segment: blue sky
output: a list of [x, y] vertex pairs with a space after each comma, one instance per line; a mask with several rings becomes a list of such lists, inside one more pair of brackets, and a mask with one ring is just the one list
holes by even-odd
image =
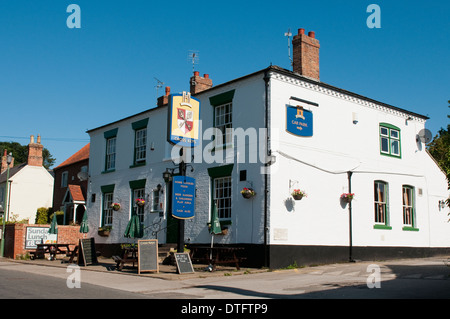
[[[289, 28], [294, 35], [299, 27], [314, 32], [321, 45], [320, 58], [321, 81], [398, 107], [429, 116], [427, 127], [435, 135], [440, 128], [448, 125], [450, 90], [450, 25], [448, 17], [450, 2], [433, 0], [425, 1], [330, 1], [321, 0], [311, 1], [172, 1], [18, 0], [12, 1], [0, 0], [0, 105], [2, 113], [0, 141], [14, 141], [27, 145], [30, 135], [40, 134], [44, 145], [56, 159], [55, 167], [90, 141], [86, 131], [156, 106], [156, 77], [170, 87], [173, 93], [189, 90], [189, 78], [192, 74], [192, 65], [188, 60], [189, 49], [199, 51], [199, 61], [195, 68], [201, 74], [208, 73], [216, 85], [265, 68], [272, 64], [291, 69], [288, 57], [287, 40], [284, 34]], [[381, 11], [381, 29], [369, 29], [366, 24], [368, 4], [379, 4]], [[73, 3], [81, 7], [81, 29], [69, 29], [66, 24], [68, 6]], [[165, 93], [162, 87], [158, 95]]]

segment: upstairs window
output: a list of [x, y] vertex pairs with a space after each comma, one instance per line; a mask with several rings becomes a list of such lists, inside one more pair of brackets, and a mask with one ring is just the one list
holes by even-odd
[[105, 162], [105, 166], [104, 173], [114, 171], [116, 167], [116, 140], [118, 129], [119, 128], [117, 128], [104, 132], [104, 137], [106, 141]]
[[147, 145], [147, 127], [149, 118], [146, 118], [132, 123], [132, 128], [134, 131], [134, 148], [133, 163], [130, 167], [145, 165], [146, 161], [147, 151], [146, 153]]
[[380, 143], [380, 154], [390, 156], [401, 158], [401, 147], [400, 130], [398, 127], [385, 123], [381, 123], [379, 127]]

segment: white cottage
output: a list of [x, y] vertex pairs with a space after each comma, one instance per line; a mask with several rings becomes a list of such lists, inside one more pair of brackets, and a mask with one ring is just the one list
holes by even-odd
[[2, 163], [0, 179], [0, 203], [6, 213], [6, 220], [12, 220], [13, 217], [19, 220], [27, 219], [33, 224], [36, 216], [37, 209], [41, 207], [48, 208], [52, 206], [54, 178], [43, 165], [43, 158], [42, 154], [43, 148], [39, 134], [35, 142], [34, 136], [30, 136], [30, 142], [28, 145], [28, 155], [27, 162], [16, 166], [13, 165], [14, 159], [10, 165], [8, 184], [8, 196], [6, 196], [7, 170], [7, 151], [5, 150], [2, 159]]
[[[319, 80], [319, 43], [312, 31], [307, 35], [301, 28], [293, 40], [293, 71], [273, 66], [214, 87], [208, 75], [200, 76], [196, 71], [190, 81], [190, 93], [201, 102], [201, 138], [198, 146], [190, 152], [185, 148], [185, 160], [190, 163], [186, 174], [196, 178], [195, 217], [185, 221], [184, 242], [191, 245], [212, 243], [208, 228], [214, 201], [217, 205], [223, 234], [214, 236], [214, 244], [244, 247], [248, 265], [264, 265], [274, 268], [295, 263], [299, 265], [360, 259], [373, 259], [431, 255], [450, 252], [450, 225], [447, 221], [448, 208], [442, 204], [448, 196], [446, 177], [429, 154], [421, 137], [427, 117], [392, 106], [324, 83]], [[137, 214], [145, 228], [144, 238], [157, 238], [160, 244], [176, 242], [178, 233], [168, 205], [170, 189], [163, 178], [163, 172], [174, 168], [179, 153], [166, 140], [169, 87], [158, 101], [158, 107], [88, 131], [91, 139], [90, 175], [87, 207], [92, 233], [100, 247], [134, 240], [123, 238], [125, 228], [132, 214]], [[112, 227], [109, 237], [99, 237], [97, 228]], [[241, 192], [246, 188], [252, 189], [255, 195], [246, 199]], [[295, 189], [307, 194], [300, 199], [293, 199]], [[355, 194], [349, 203], [342, 198], [342, 194]], [[141, 207], [134, 204], [139, 197], [147, 203]], [[113, 210], [112, 203], [120, 204], [120, 210]]]

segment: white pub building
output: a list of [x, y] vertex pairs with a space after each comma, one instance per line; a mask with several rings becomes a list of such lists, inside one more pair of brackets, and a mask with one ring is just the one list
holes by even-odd
[[[449, 195], [445, 175], [427, 151], [424, 131], [427, 117], [323, 83], [319, 78], [319, 43], [314, 34], [300, 29], [293, 40], [293, 71], [273, 66], [213, 87], [208, 75], [201, 76], [196, 71], [190, 81], [190, 95], [200, 101], [200, 123], [189, 123], [199, 129], [199, 142], [190, 154], [186, 148], [184, 160], [188, 163], [187, 176], [195, 177], [195, 217], [185, 220], [184, 242], [189, 246], [211, 244], [211, 235], [208, 228], [214, 203], [216, 203], [223, 233], [214, 237], [214, 245], [243, 246], [248, 265], [276, 268], [293, 264], [302, 265], [351, 260], [367, 260], [391, 258], [420, 257], [450, 253], [450, 237], [449, 208], [443, 204]], [[171, 215], [169, 202], [171, 198], [170, 189], [162, 176], [165, 171], [176, 173], [178, 151], [167, 141], [168, 111], [170, 88], [166, 88], [166, 95], [159, 98], [157, 107], [90, 130], [89, 183], [87, 205], [91, 235], [103, 251], [134, 239], [124, 238], [125, 229], [132, 215], [137, 214], [144, 228], [144, 239], [158, 239], [159, 244], [177, 243], [177, 221]], [[241, 192], [246, 189], [254, 190], [247, 199]], [[110, 229], [109, 236], [102, 236], [98, 230]], [[138, 206], [135, 199], [144, 199], [145, 205]], [[113, 203], [121, 204], [117, 211], [112, 208]]]

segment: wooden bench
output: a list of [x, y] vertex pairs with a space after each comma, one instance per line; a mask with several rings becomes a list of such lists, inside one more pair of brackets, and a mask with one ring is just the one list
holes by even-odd
[[228, 264], [234, 264], [237, 270], [240, 270], [240, 263], [247, 258], [238, 256], [237, 257], [237, 252], [245, 249], [242, 247], [220, 247], [198, 246], [192, 246], [190, 255], [192, 262], [209, 264], [213, 266], [213, 270], [215, 270], [217, 265]]
[[129, 247], [122, 250], [122, 256], [118, 256], [116, 255], [112, 256], [113, 260], [116, 262], [116, 266], [117, 270], [121, 271], [123, 269], [124, 265], [130, 263], [134, 268], [135, 266], [135, 262], [137, 265], [138, 260], [137, 253], [137, 248], [133, 247]]

